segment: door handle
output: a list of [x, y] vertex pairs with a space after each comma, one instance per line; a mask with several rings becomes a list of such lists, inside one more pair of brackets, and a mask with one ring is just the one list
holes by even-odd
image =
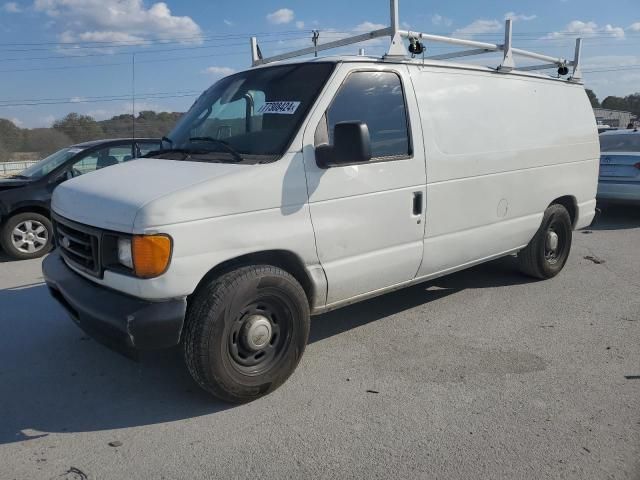
[[419, 191], [413, 193], [413, 215], [416, 216], [421, 216], [423, 208], [423, 192]]

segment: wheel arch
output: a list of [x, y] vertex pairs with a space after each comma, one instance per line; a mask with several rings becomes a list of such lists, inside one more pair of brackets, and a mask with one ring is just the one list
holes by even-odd
[[566, 196], [559, 197], [553, 200], [549, 205], [550, 206], [556, 204], [564, 206], [567, 210], [569, 214], [571, 221], [572, 227], [575, 228], [578, 218], [578, 208], [577, 201], [575, 197], [571, 195], [564, 195]]
[[287, 250], [266, 250], [246, 254], [226, 260], [217, 265], [208, 271], [199, 282], [194, 291], [189, 297], [190, 299], [204, 285], [214, 279], [232, 270], [242, 267], [252, 265], [269, 265], [281, 268], [293, 276], [300, 284], [305, 292], [310, 308], [313, 309], [320, 289], [316, 284], [317, 282], [312, 279], [312, 275], [306, 267], [304, 262], [299, 256], [292, 252]]
[[40, 204], [20, 204], [9, 210], [1, 221], [4, 223], [9, 219], [19, 214], [28, 213], [34, 213], [42, 215], [50, 220], [51, 216], [50, 209], [44, 205]]

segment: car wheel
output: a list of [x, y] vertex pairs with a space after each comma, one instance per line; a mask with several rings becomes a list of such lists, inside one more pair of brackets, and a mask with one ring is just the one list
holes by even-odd
[[52, 225], [49, 219], [40, 214], [28, 212], [26, 213], [21, 213], [9, 218], [5, 223], [0, 234], [0, 242], [5, 252], [10, 256], [16, 259], [31, 259], [40, 257], [44, 255], [51, 249], [52, 243]]
[[275, 390], [293, 373], [305, 349], [309, 332], [309, 305], [304, 291], [295, 278], [285, 271], [274, 266], [262, 265], [238, 268], [210, 282], [199, 289], [190, 303], [187, 316], [183, 342], [186, 363], [192, 376], [201, 387], [224, 401], [236, 403], [251, 401]]
[[546, 279], [556, 276], [563, 268], [569, 256], [572, 240], [572, 223], [568, 212], [564, 206], [557, 204], [553, 204], [545, 211], [541, 225], [533, 238], [527, 246], [518, 253], [519, 266], [522, 272], [535, 278]]

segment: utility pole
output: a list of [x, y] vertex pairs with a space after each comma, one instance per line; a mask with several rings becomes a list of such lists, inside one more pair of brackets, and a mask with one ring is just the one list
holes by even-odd
[[135, 128], [135, 113], [136, 115], [135, 106], [135, 54], [132, 54], [132, 137], [134, 140], [136, 135]]

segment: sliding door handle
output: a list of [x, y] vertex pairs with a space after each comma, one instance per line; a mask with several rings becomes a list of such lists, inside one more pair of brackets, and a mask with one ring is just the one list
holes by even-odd
[[413, 193], [413, 214], [414, 216], [418, 216], [422, 214], [423, 208], [423, 192], [419, 191]]

